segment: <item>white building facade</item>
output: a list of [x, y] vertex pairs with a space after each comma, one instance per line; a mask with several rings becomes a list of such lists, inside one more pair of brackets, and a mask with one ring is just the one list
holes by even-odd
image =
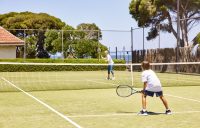
[[1, 27], [0, 28], [0, 59], [12, 59], [16, 58], [16, 54], [17, 54], [16, 50], [18, 46], [24, 46], [24, 44], [25, 42], [12, 34], [5, 29]]

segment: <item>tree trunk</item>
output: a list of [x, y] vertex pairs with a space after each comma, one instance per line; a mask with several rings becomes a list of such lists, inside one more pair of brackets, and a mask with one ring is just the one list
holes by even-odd
[[[176, 39], [178, 38], [177, 35], [177, 33], [173, 27], [171, 17], [169, 13], [169, 11], [167, 15], [169, 16], [167, 16], [168, 18], [170, 30], [171, 30]], [[184, 42], [182, 38], [180, 36], [180, 47], [184, 47]]]
[[177, 39], [177, 33], [174, 29], [172, 24], [172, 20], [169, 12], [168, 11], [167, 15], [169, 23], [170, 30], [171, 30], [176, 39]]
[[187, 19], [187, 16], [184, 12], [181, 17], [182, 17], [181, 23], [181, 27], [182, 37], [184, 45], [183, 44], [184, 47], [188, 46], [188, 36], [187, 33], [188, 35], [187, 30], [187, 25], [186, 21], [187, 23], [186, 17]]
[[189, 4], [189, 0], [185, 1], [183, 2], [182, 0], [181, 2], [181, 18], [182, 18], [180, 22], [181, 22], [182, 28], [182, 32], [181, 30], [182, 34], [182, 38], [184, 43], [184, 47], [188, 46], [189, 45], [188, 42], [188, 34], [187, 25], [188, 27], [187, 21], [188, 15], [187, 14], [187, 10], [186, 9], [188, 8]]
[[41, 31], [39, 31], [37, 45], [36, 43], [37, 49], [37, 50], [36, 56], [39, 58], [49, 58], [49, 54], [47, 52], [44, 48], [44, 44], [45, 34], [44, 36], [45, 32]]

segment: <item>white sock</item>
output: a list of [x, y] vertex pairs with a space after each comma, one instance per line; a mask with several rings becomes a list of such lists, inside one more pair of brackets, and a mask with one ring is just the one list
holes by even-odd
[[146, 109], [142, 109], [143, 112], [146, 112]]

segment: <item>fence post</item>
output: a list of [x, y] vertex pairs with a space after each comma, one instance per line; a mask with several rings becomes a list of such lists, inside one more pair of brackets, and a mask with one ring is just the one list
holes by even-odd
[[25, 63], [26, 55], [26, 38], [25, 40], [26, 35], [25, 28], [24, 30], [24, 36], [23, 34], [24, 38], [23, 36], [24, 40], [24, 54], [23, 59], [24, 57], [24, 61]]
[[118, 59], [117, 54], [117, 46], [116, 49], [116, 59]]
[[133, 63], [133, 28], [131, 26], [131, 54], [132, 58], [131, 62]]
[[[179, 62], [179, 54], [180, 50], [179, 52], [180, 40], [180, 19], [179, 14], [180, 13], [179, 10], [180, 5], [179, 7], [180, 1], [181, 0], [177, 0], [177, 42], [176, 55], [176, 62]], [[176, 67], [176, 72], [177, 74], [179, 69], [177, 68], [179, 68], [177, 64]]]

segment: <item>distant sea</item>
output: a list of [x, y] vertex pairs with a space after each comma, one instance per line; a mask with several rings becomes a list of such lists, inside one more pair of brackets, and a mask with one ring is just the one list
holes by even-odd
[[112, 59], [116, 59], [121, 59], [126, 61], [126, 63], [132, 62], [132, 55], [126, 55], [128, 54], [124, 55], [117, 55], [117, 58], [116, 58], [116, 54], [111, 54]]

